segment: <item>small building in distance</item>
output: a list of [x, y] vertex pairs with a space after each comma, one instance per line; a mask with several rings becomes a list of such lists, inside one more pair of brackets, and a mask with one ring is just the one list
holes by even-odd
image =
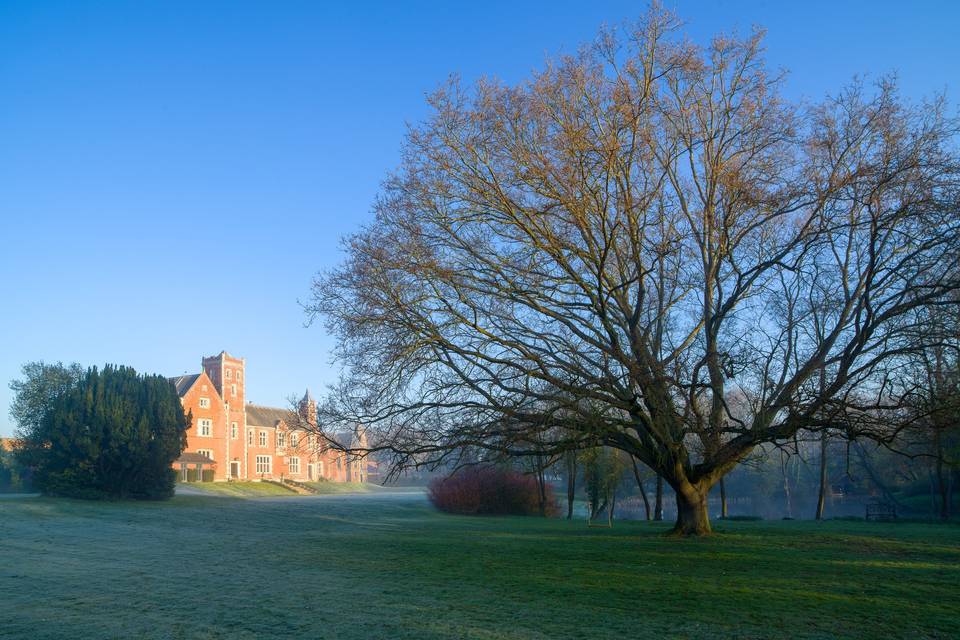
[[299, 403], [298, 409], [270, 407], [245, 402], [245, 359], [232, 357], [224, 351], [217, 355], [203, 358], [201, 373], [171, 378], [186, 413], [191, 416], [184, 453], [173, 465], [186, 480], [189, 470], [198, 467], [212, 471], [213, 480], [275, 480], [286, 479], [303, 482], [326, 480], [337, 482], [365, 482], [367, 478], [366, 459], [352, 455], [331, 444], [329, 438], [344, 448], [356, 450], [367, 447], [365, 435], [359, 428], [353, 433], [319, 435], [316, 431], [316, 404], [308, 390]]

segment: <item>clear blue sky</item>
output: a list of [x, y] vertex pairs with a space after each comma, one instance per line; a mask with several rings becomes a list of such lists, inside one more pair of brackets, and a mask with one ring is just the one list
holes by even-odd
[[[199, 370], [201, 357], [224, 350], [247, 358], [248, 400], [279, 406], [309, 385], [316, 395], [337, 375], [329, 362], [330, 342], [320, 325], [307, 329], [298, 301], [308, 297], [312, 274], [339, 261], [339, 238], [370, 218], [370, 207], [383, 176], [396, 165], [405, 124], [425, 116], [424, 95], [453, 72], [469, 80], [488, 74], [510, 82], [521, 80], [550, 54], [572, 51], [604, 24], [639, 16], [645, 5], [639, 2], [321, 2], [0, 0], [0, 434], [10, 434], [8, 382], [27, 360], [127, 363], [142, 371], [175, 375]], [[768, 29], [768, 60], [791, 71], [788, 93], [818, 99], [858, 74], [899, 73], [904, 94], [917, 98], [945, 88], [956, 106], [960, 63], [960, 2], [754, 2], [677, 0], [667, 3], [689, 22], [688, 33], [702, 43], [713, 33], [762, 25]]]

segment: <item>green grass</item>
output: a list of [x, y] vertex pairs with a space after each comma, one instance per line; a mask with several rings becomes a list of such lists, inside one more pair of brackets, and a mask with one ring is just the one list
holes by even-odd
[[587, 528], [584, 523], [532, 518], [477, 518], [440, 515], [430, 509], [419, 494], [370, 494], [262, 500], [180, 496], [168, 503], [96, 503], [37, 498], [0, 501], [0, 638], [27, 638], [499, 638], [960, 638], [960, 527], [952, 525], [845, 522], [717, 522], [719, 534], [705, 539], [674, 540], [663, 536], [668, 524], [620, 522], [612, 529]]
[[182, 486], [191, 491], [214, 495], [243, 498], [252, 497], [297, 496], [296, 492], [288, 488], [273, 483], [265, 482], [235, 481], [237, 482], [220, 482], [190, 483], [186, 485], [178, 485], [178, 491]]
[[304, 483], [313, 488], [321, 495], [329, 495], [363, 493], [423, 493], [424, 487], [407, 487], [387, 486], [385, 487], [375, 483], [354, 483], [346, 482], [342, 483], [334, 482], [309, 482], [311, 483]]

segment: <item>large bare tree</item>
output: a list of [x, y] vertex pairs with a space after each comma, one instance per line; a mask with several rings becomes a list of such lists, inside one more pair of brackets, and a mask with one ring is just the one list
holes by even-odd
[[698, 534], [710, 531], [706, 499], [711, 487], [759, 444], [787, 439], [801, 429], [881, 437], [903, 403], [895, 372], [915, 343], [917, 309], [947, 303], [958, 284], [959, 180], [956, 127], [942, 100], [912, 107], [899, 99], [893, 82], [851, 86], [819, 105], [792, 104], [781, 95], [782, 76], [767, 72], [759, 32], [745, 38], [721, 36], [700, 48], [680, 38], [675, 17], [656, 8], [624, 36], [607, 31], [577, 55], [561, 58], [516, 87], [483, 80], [469, 91], [454, 80], [429, 98], [434, 115], [408, 132], [401, 169], [384, 184], [374, 222], [348, 239], [344, 264], [317, 278], [309, 313], [323, 316], [337, 339], [344, 377], [325, 407], [326, 417], [364, 423], [377, 449], [392, 452], [397, 465], [438, 461], [464, 446], [513, 456], [601, 445], [621, 448], [657, 472], [676, 491], [678, 534]]

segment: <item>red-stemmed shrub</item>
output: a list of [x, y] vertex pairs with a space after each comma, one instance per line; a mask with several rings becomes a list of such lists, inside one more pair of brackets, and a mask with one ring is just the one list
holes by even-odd
[[[432, 504], [441, 511], [457, 514], [480, 515], [541, 515], [540, 494], [536, 478], [506, 468], [490, 466], [480, 466], [461, 469], [449, 477], [433, 479], [428, 486], [428, 497]], [[544, 515], [555, 515], [559, 510], [552, 491], [548, 486]]]

